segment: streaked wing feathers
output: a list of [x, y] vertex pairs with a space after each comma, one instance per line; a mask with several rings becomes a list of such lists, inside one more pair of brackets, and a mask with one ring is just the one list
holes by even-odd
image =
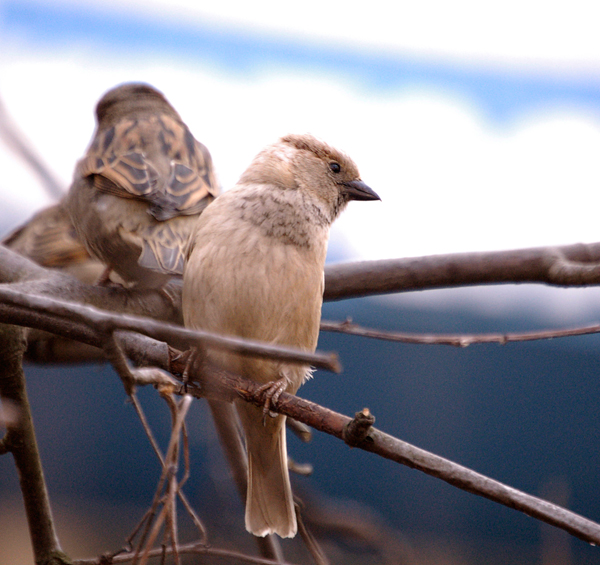
[[173, 274], [182, 275], [184, 264], [184, 249], [187, 239], [187, 231], [171, 224], [177, 221], [176, 219], [169, 222], [163, 222], [148, 228], [138, 235], [141, 236], [142, 246], [142, 251], [138, 261], [139, 265], [156, 271], [165, 272]]
[[90, 257], [84, 246], [77, 239], [74, 228], [61, 203], [44, 209], [38, 213], [25, 224], [17, 229], [2, 240], [3, 244], [23, 255], [27, 256], [44, 267], [57, 268], [63, 268], [88, 261]]
[[162, 221], [181, 215], [194, 215], [201, 211], [219, 191], [218, 183], [212, 169], [211, 157], [207, 149], [195, 140], [184, 124], [165, 114], [158, 114], [136, 119], [124, 119], [108, 129], [98, 131], [86, 156], [78, 163], [78, 171], [81, 176], [95, 176], [94, 185], [99, 191], [122, 197], [147, 201], [150, 205], [149, 211], [157, 220]]

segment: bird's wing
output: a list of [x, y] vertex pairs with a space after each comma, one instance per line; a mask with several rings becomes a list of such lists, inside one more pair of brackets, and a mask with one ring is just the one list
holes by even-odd
[[[148, 226], [137, 234], [141, 240], [142, 251], [138, 260], [139, 265], [157, 271], [179, 275], [183, 274], [184, 262], [184, 251], [191, 228], [190, 222], [192, 218], [182, 216], [167, 222], [160, 222]], [[122, 237], [128, 237], [124, 233]]]
[[161, 114], [135, 119], [123, 119], [113, 126], [98, 131], [87, 154], [78, 164], [78, 173], [83, 177], [93, 177], [94, 187], [100, 191], [124, 198], [131, 198], [148, 202], [150, 213], [160, 222], [181, 215], [193, 215], [198, 213], [219, 193], [219, 185], [212, 167], [212, 160], [206, 147], [194, 139], [185, 125], [169, 116]]
[[30, 258], [44, 267], [61, 268], [90, 260], [90, 256], [83, 245], [78, 240], [73, 226], [62, 204], [57, 204], [44, 209], [31, 218], [28, 222], [18, 228], [3, 238], [2, 243], [17, 252]]

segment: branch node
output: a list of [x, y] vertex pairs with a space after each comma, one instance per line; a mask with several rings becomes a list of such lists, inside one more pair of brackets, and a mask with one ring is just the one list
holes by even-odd
[[105, 553], [99, 557], [99, 565], [112, 565], [113, 563], [114, 554], [109, 553]]
[[368, 439], [369, 432], [375, 421], [375, 417], [373, 416], [368, 408], [363, 408], [363, 410], [356, 413], [354, 418], [344, 426], [342, 436], [345, 443], [352, 447], [357, 447]]

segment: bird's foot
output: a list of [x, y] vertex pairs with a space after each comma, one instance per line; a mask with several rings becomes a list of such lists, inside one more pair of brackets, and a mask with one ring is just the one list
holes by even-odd
[[263, 417], [263, 421], [265, 420], [267, 415], [275, 418], [278, 414], [271, 411], [271, 406], [276, 403], [281, 395], [286, 389], [289, 383], [288, 379], [284, 375], [282, 377], [274, 381], [269, 382], [261, 386], [257, 389], [257, 393], [264, 396]]
[[96, 285], [101, 286], [105, 286], [110, 282], [111, 282], [110, 278], [110, 274], [112, 271], [112, 267], [108, 266], [106, 266], [104, 270], [102, 272], [96, 283]]
[[191, 346], [189, 350], [185, 352], [182, 357], [184, 358], [186, 362], [184, 370], [182, 374], [182, 381], [183, 385], [180, 391], [187, 394], [188, 390], [188, 384], [190, 380], [190, 370], [192, 370], [196, 364], [200, 356], [198, 348], [195, 346]]

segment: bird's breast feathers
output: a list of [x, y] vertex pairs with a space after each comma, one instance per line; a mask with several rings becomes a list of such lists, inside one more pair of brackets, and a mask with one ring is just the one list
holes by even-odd
[[[222, 231], [237, 230], [243, 225], [248, 232], [255, 232], [257, 237], [264, 236], [266, 245], [288, 245], [305, 248], [318, 256], [327, 244], [331, 219], [322, 203], [308, 197], [299, 190], [277, 189], [271, 185], [240, 185], [222, 195], [210, 212], [224, 221], [220, 222]], [[214, 235], [216, 226], [212, 226], [211, 231]], [[202, 217], [204, 221], [209, 222], [209, 218]], [[203, 224], [201, 219], [199, 226]]]
[[[217, 198], [199, 218], [186, 270], [194, 273], [194, 277], [184, 276], [184, 310], [189, 323], [193, 326], [278, 343], [313, 349], [316, 345], [323, 291], [323, 271], [327, 242], [327, 230], [299, 217], [284, 222], [262, 210], [263, 221], [258, 221], [256, 212], [247, 216], [247, 206], [233, 190]], [[300, 244], [288, 233], [289, 221], [294, 222], [296, 231], [303, 234]]]

